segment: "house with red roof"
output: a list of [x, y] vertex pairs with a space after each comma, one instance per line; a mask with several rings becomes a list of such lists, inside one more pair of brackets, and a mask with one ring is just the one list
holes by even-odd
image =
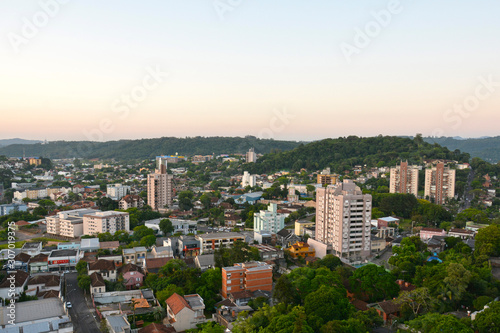
[[180, 332], [195, 328], [197, 324], [206, 322], [206, 319], [204, 315], [204, 311], [205, 307], [203, 299], [197, 294], [181, 296], [175, 292], [173, 295], [166, 300], [167, 316], [169, 323], [174, 327], [177, 332]]

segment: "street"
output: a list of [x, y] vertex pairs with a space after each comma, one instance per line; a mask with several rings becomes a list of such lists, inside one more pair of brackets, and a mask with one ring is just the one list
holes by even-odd
[[88, 308], [82, 289], [78, 287], [77, 280], [77, 272], [65, 274], [65, 293], [66, 297], [64, 301], [72, 303], [72, 307], [69, 311], [75, 330], [75, 332], [84, 333], [100, 332], [99, 326], [94, 318], [93, 313]]

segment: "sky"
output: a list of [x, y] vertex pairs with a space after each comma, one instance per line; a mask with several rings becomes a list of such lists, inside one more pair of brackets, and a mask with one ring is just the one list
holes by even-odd
[[480, 137], [500, 135], [500, 38], [499, 1], [425, 0], [389, 0], [326, 1], [282, 0], [158, 0], [140, 1], [118, 0], [41, 0], [37, 1], [1, 0], [0, 5], [0, 139], [13, 138], [59, 140], [87, 140], [100, 141], [171, 136], [254, 136], [279, 140], [312, 140], [343, 136], [407, 135]]

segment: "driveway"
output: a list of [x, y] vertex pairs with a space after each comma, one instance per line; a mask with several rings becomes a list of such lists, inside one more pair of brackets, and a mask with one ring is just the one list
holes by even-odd
[[74, 326], [75, 332], [82, 333], [101, 332], [93, 314], [94, 312], [90, 310], [84, 297], [84, 293], [77, 283], [77, 272], [65, 274], [65, 291], [66, 301], [72, 302], [72, 308], [68, 310]]

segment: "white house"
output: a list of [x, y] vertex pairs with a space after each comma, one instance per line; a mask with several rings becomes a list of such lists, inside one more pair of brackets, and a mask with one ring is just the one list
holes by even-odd
[[167, 317], [177, 332], [180, 332], [195, 328], [197, 324], [206, 322], [206, 319], [204, 315], [204, 311], [205, 307], [203, 299], [197, 294], [181, 296], [175, 293], [166, 300], [167, 312]]

